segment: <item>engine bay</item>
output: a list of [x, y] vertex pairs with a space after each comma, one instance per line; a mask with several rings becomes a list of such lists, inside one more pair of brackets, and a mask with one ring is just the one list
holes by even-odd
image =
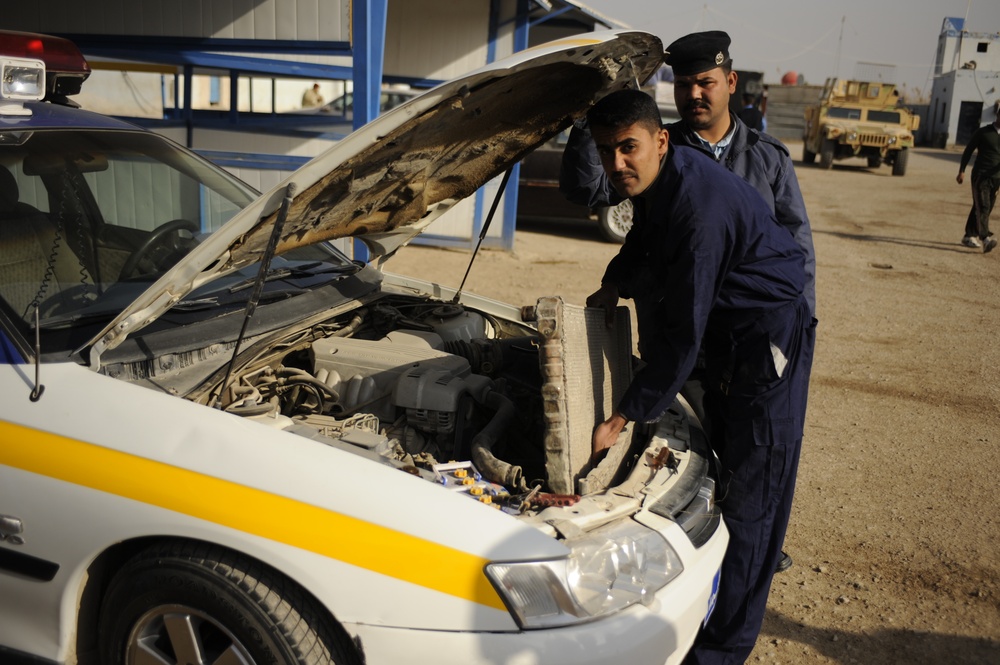
[[314, 430], [319, 436], [351, 444], [397, 466], [501, 507], [518, 506], [525, 495], [549, 489], [545, 477], [544, 430], [538, 334], [528, 326], [515, 326], [456, 304], [405, 299], [384, 299], [352, 313], [349, 321], [327, 333], [237, 374], [230, 383], [225, 400], [225, 411], [285, 428]]

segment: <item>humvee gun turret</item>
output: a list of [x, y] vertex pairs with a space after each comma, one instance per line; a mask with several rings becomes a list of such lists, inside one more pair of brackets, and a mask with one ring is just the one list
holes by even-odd
[[819, 104], [805, 109], [803, 161], [807, 163], [814, 163], [816, 155], [820, 155], [820, 168], [830, 169], [834, 160], [855, 157], [866, 158], [870, 167], [874, 168], [884, 163], [892, 165], [892, 175], [901, 176], [905, 174], [909, 152], [914, 144], [914, 133], [919, 127], [919, 116], [898, 105], [899, 94], [894, 84], [830, 78], [826, 80]]

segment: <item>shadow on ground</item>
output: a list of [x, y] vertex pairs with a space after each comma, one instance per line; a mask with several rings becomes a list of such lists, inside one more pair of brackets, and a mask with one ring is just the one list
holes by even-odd
[[865, 234], [818, 230], [813, 229], [813, 235], [827, 235], [847, 240], [852, 240], [860, 242], [885, 243], [943, 251], [962, 253], [973, 253], [978, 250], [964, 247], [957, 242], [951, 243], [947, 242], [914, 240], [895, 237]]
[[849, 172], [873, 176], [882, 176], [891, 175], [891, 168], [884, 165], [877, 167], [869, 167], [863, 163], [851, 161], [852, 162], [835, 161], [830, 169], [824, 169], [817, 163], [809, 163], [800, 159], [795, 162], [795, 166], [799, 168], [815, 169], [821, 171], [827, 170]]
[[808, 646], [829, 659], [843, 663], [867, 663], [883, 665], [937, 665], [947, 663], [985, 665], [1000, 664], [1000, 641], [993, 639], [955, 636], [902, 628], [888, 627], [865, 633], [854, 633], [847, 631], [807, 626], [788, 617], [768, 611], [763, 628], [762, 641], [755, 650], [766, 662], [771, 651], [780, 659], [780, 652], [789, 650], [783, 642], [798, 643]]
[[925, 148], [915, 149], [920, 155], [954, 163], [956, 166], [955, 171], [956, 175], [958, 170], [957, 166], [960, 162], [964, 147], [960, 147], [954, 150], [948, 150]]

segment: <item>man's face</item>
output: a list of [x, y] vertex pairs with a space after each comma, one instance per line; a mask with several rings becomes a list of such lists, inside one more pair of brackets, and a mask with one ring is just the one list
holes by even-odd
[[592, 125], [591, 132], [597, 147], [604, 169], [617, 192], [624, 197], [632, 197], [641, 194], [652, 184], [658, 173], [662, 157], [666, 154], [668, 147], [668, 135], [665, 129], [654, 129], [644, 124], [638, 123], [617, 129]]
[[730, 97], [735, 91], [737, 79], [736, 73], [731, 71], [728, 76], [720, 66], [711, 70], [697, 74], [684, 76], [676, 76], [674, 83], [674, 98], [679, 113], [693, 130], [703, 130], [712, 128], [724, 118], [728, 118], [728, 108]]

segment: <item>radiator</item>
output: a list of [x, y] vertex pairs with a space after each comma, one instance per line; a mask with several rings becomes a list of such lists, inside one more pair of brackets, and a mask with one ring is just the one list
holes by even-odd
[[567, 304], [559, 296], [538, 299], [536, 311], [541, 343], [539, 360], [542, 378], [542, 392], [545, 420], [545, 451], [547, 476], [552, 493], [587, 494], [605, 489], [617, 470], [629, 446], [615, 445], [597, 469], [591, 469], [590, 462], [594, 426], [608, 417], [621, 398], [632, 377], [632, 345], [630, 315], [628, 308], [618, 307], [614, 328], [606, 327], [603, 310]]

